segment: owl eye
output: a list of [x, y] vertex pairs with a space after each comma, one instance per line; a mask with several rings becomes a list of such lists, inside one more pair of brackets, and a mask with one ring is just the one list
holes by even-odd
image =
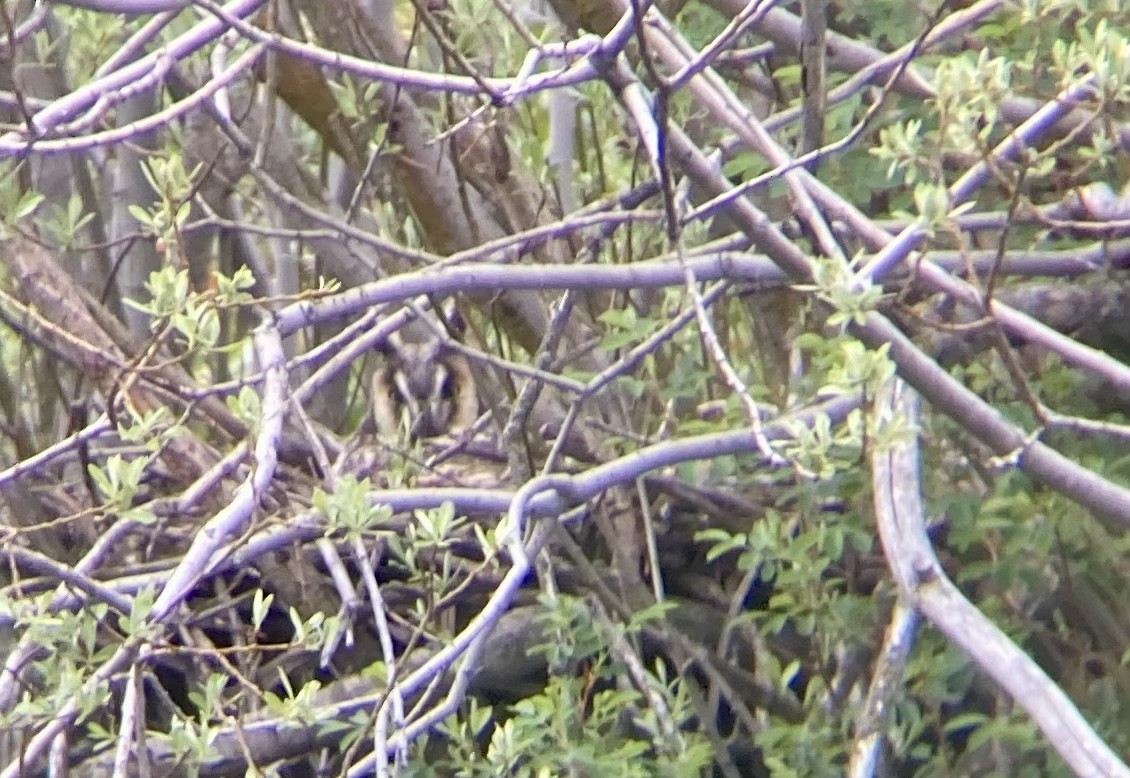
[[445, 370], [440, 383], [440, 394], [443, 400], [451, 400], [455, 395], [455, 384], [454, 377], [448, 372]]

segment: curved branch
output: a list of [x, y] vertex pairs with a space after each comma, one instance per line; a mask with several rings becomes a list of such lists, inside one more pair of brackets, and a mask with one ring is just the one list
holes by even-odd
[[[1130, 770], [1086, 722], [1066, 694], [1030, 658], [963, 596], [945, 573], [928, 539], [920, 494], [917, 438], [912, 436], [874, 453], [872, 459], [875, 506], [879, 533], [888, 563], [901, 591], [923, 615], [992, 678], [1030, 715], [1047, 739], [1077, 775], [1130, 778]], [[876, 404], [877, 415], [889, 422], [915, 424], [918, 414], [918, 397], [901, 381], [889, 380], [882, 388]]]

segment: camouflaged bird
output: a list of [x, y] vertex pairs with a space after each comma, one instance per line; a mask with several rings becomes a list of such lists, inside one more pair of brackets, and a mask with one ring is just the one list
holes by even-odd
[[377, 436], [377, 443], [359, 446], [350, 453], [343, 469], [387, 487], [389, 470], [402, 467], [409, 475], [407, 485], [491, 488], [499, 485], [506, 460], [488, 436], [474, 434], [474, 426], [479, 414], [479, 400], [472, 370], [466, 358], [449, 347], [427, 329], [418, 326], [392, 335], [381, 350], [382, 358], [370, 381], [370, 409]]
[[406, 420], [408, 436], [413, 439], [427, 439], [448, 435], [457, 435], [472, 427], [478, 416], [478, 399], [473, 375], [465, 356], [448, 352], [437, 338], [421, 342], [412, 342], [394, 335], [389, 340], [383, 362], [374, 373], [370, 385], [370, 401], [378, 435], [393, 439], [398, 438], [402, 420]]

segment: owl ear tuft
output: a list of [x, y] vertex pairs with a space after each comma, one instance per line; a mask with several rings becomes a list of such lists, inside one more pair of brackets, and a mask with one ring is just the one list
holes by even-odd
[[466, 323], [456, 305], [454, 299], [448, 298], [442, 305], [437, 307], [436, 312], [446, 330], [453, 337], [461, 340], [466, 332]]
[[404, 350], [404, 339], [399, 331], [394, 331], [385, 338], [376, 344], [373, 348], [376, 352], [387, 358], [398, 358]]

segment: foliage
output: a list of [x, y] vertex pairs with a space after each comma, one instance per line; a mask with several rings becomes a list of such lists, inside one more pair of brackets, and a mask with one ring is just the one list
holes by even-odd
[[[1119, 3], [1057, 0], [931, 8], [889, 1], [828, 6], [823, 77], [796, 9], [730, 2], [658, 2], [644, 19], [619, 24], [611, 3], [398, 3], [379, 21], [344, 3], [287, 0], [237, 22], [203, 4], [159, 17], [17, 2], [0, 47], [12, 63], [0, 77], [0, 639], [0, 777], [44, 774], [66, 758], [75, 774], [200, 772], [503, 776], [841, 775], [881, 752], [890, 775], [1070, 775], [1072, 739], [1040, 732], [1029, 700], [1004, 694], [991, 652], [963, 654], [935, 614], [909, 633], [905, 668], [879, 652], [900, 611], [943, 575], [1064, 693], [1117, 758], [1129, 753], [1127, 579], [1129, 326], [1125, 303], [1130, 27]], [[905, 499], [892, 510], [928, 538], [939, 565], [901, 591], [883, 501], [908, 491], [924, 495], [922, 516]], [[912, 440], [923, 450], [918, 483], [883, 482], [882, 458]], [[897, 376], [927, 401], [917, 419], [894, 415], [883, 399]], [[390, 368], [395, 343], [418, 345], [417, 361]], [[478, 421], [450, 421], [467, 385]], [[449, 419], [436, 435], [417, 432], [424, 414]]]
[[[550, 667], [584, 666], [583, 674], [553, 675], [544, 690], [500, 711], [471, 705], [465, 714], [449, 719], [439, 730], [448, 742], [447, 758], [432, 766], [442, 774], [536, 776], [572, 773], [618, 776], [698, 776], [710, 760], [710, 747], [703, 737], [688, 730], [671, 742], [650, 715], [644, 694], [623, 684], [624, 670], [609, 654], [609, 642], [604, 629], [592, 622], [583, 603], [560, 597], [545, 614], [546, 633], [561, 638], [532, 649], [550, 655]], [[670, 706], [670, 721], [678, 726], [688, 724], [693, 714], [683, 684], [677, 680], [664, 687], [660, 672], [650, 693], [662, 694]]]

